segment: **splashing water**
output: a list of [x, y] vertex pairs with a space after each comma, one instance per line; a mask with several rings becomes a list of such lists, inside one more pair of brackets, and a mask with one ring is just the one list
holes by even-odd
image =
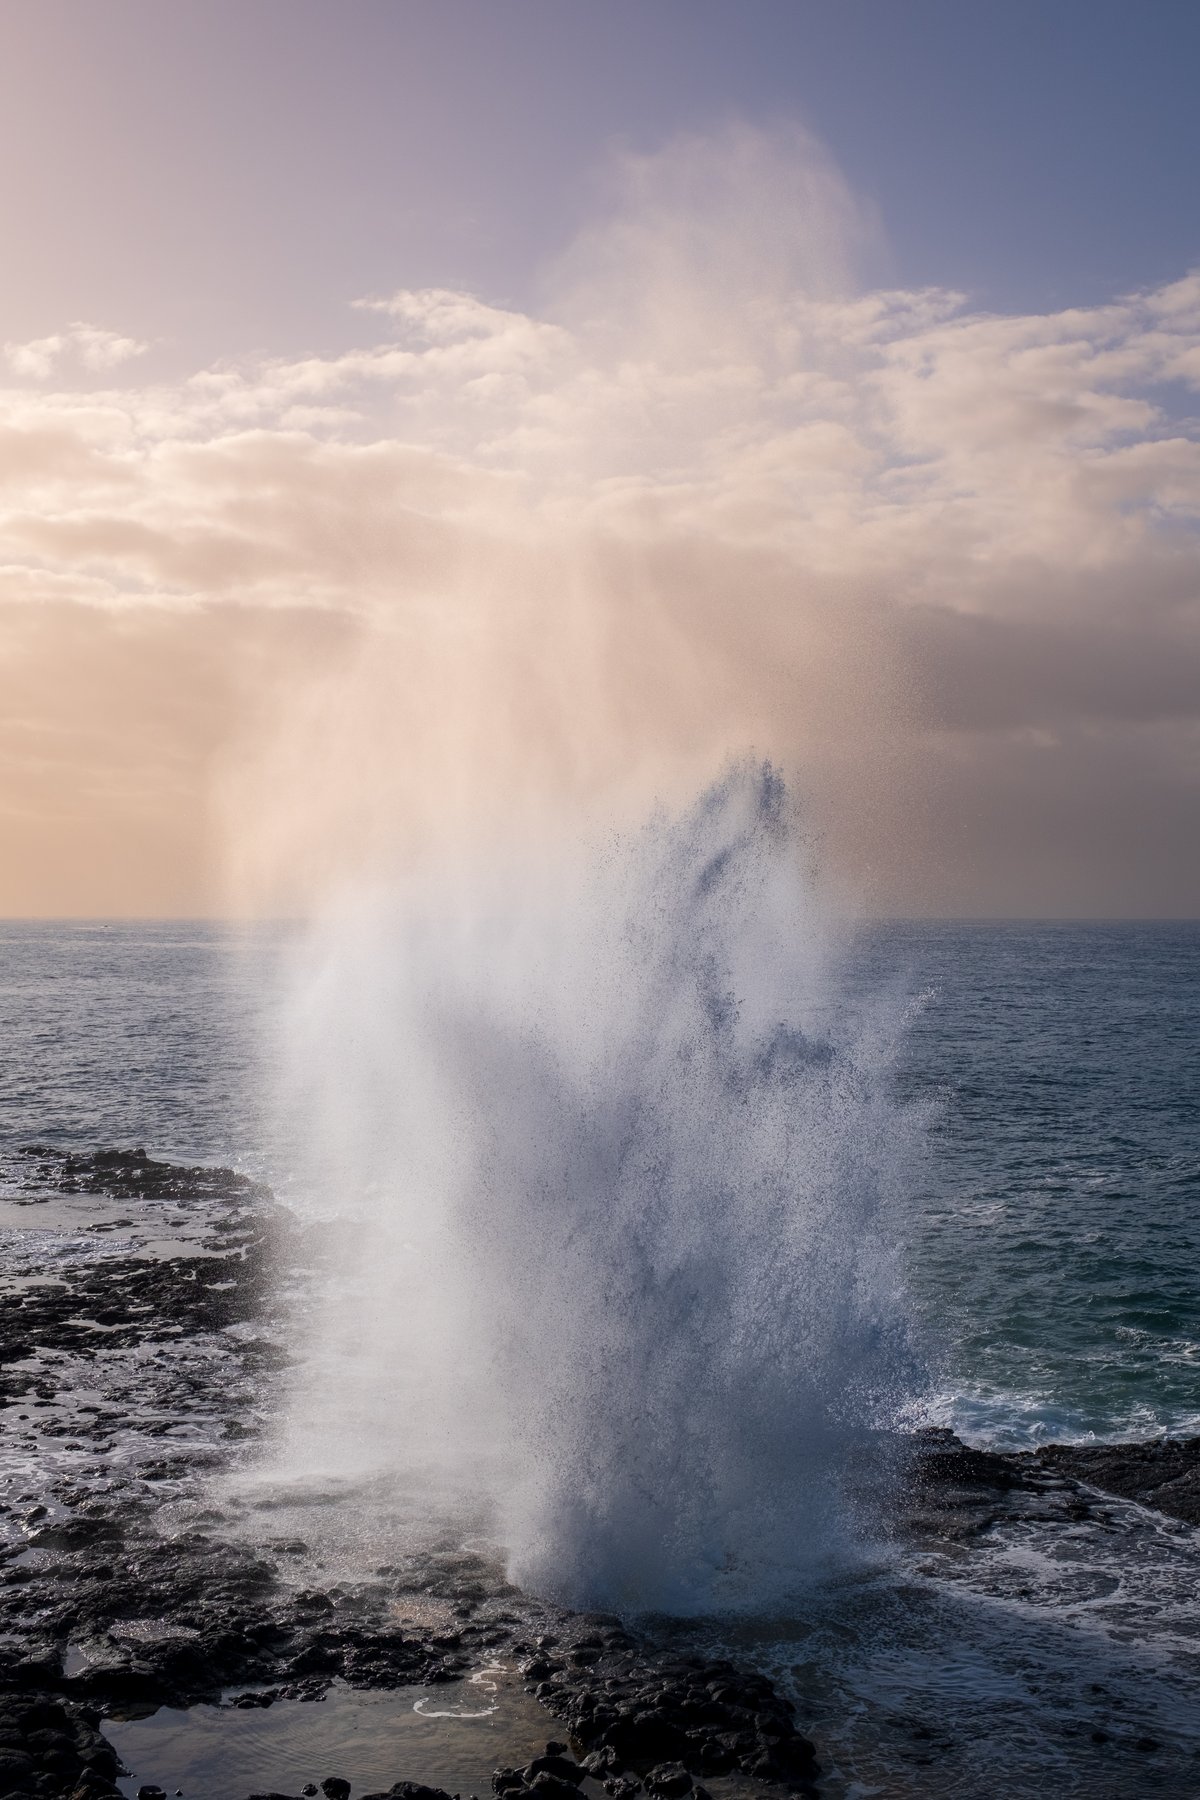
[[912, 1376], [903, 1298], [884, 1215], [902, 1177], [912, 1130], [886, 1089], [901, 1008], [854, 1003], [841, 991], [837, 947], [794, 811], [773, 769], [737, 765], [690, 810], [573, 862], [538, 860], [445, 887], [360, 899], [316, 930], [300, 964], [287, 1025], [289, 1106], [310, 1158], [311, 1189], [337, 1205], [337, 1250], [322, 1311], [306, 1319], [305, 1348], [278, 1454], [287, 1472], [362, 1476], [484, 1495], [520, 1585], [569, 1603], [689, 1612], [776, 1604], [853, 1545], [864, 1451], [878, 1446]]

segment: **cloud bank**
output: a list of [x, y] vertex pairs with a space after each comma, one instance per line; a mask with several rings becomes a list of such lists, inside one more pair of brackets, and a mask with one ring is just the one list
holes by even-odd
[[870, 279], [882, 255], [878, 225], [806, 135], [737, 128], [614, 164], [594, 219], [547, 277], [535, 312], [442, 288], [361, 298], [347, 324], [372, 339], [331, 355], [224, 363], [166, 382], [116, 381], [141, 345], [83, 326], [6, 349], [12, 380], [0, 393], [0, 803], [13, 853], [0, 898], [6, 911], [192, 911], [301, 905], [346, 872], [380, 872], [447, 834], [469, 842], [549, 805], [605, 809], [694, 785], [726, 753], [751, 747], [782, 760], [807, 795], [830, 860], [876, 909], [944, 913], [1195, 913], [1200, 907], [1200, 440], [1200, 273], [1093, 307], [1017, 317], [988, 315], [957, 293], [894, 291]]

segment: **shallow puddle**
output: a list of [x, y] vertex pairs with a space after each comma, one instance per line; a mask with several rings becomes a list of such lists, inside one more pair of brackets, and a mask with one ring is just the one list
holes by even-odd
[[180, 1791], [187, 1800], [241, 1800], [257, 1790], [299, 1795], [302, 1787], [333, 1775], [349, 1781], [356, 1794], [387, 1788], [398, 1780], [412, 1780], [464, 1795], [489, 1795], [492, 1770], [504, 1764], [522, 1764], [541, 1753], [560, 1728], [509, 1669], [487, 1669], [462, 1682], [368, 1693], [336, 1684], [320, 1702], [278, 1701], [264, 1708], [200, 1705], [186, 1711], [164, 1708], [144, 1719], [104, 1721], [103, 1731], [131, 1772], [118, 1786], [132, 1800], [141, 1785], [157, 1784], [171, 1797]]

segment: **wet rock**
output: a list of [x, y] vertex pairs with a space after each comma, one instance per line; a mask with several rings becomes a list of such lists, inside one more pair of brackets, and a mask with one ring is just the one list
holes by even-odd
[[691, 1791], [694, 1785], [691, 1773], [680, 1763], [661, 1764], [647, 1773], [644, 1782], [646, 1792], [656, 1800], [679, 1800], [679, 1797]]
[[701, 1775], [714, 1776], [723, 1774], [735, 1767], [738, 1761], [737, 1751], [714, 1734], [688, 1732], [687, 1764]]
[[654, 1708], [626, 1714], [620, 1718], [607, 1734], [607, 1741], [624, 1761], [635, 1766], [646, 1765], [682, 1755], [686, 1748], [686, 1736], [680, 1725], [676, 1724], [666, 1710]]
[[533, 1659], [524, 1666], [523, 1673], [527, 1681], [536, 1684], [549, 1680], [555, 1675], [563, 1671], [565, 1665], [561, 1662], [542, 1657]]
[[326, 1796], [326, 1800], [349, 1800], [352, 1785], [345, 1779], [331, 1776], [324, 1779], [320, 1784], [322, 1793]]
[[927, 1495], [936, 1494], [944, 1504], [962, 1493], [973, 1496], [981, 1489], [1002, 1492], [1021, 1485], [1025, 1472], [1020, 1462], [1014, 1457], [969, 1447], [947, 1429], [933, 1428], [914, 1434], [913, 1486]]
[[969, 1448], [949, 1430], [936, 1429], [913, 1435], [912, 1493], [942, 1513], [975, 1511], [975, 1529], [986, 1529], [994, 1519], [979, 1502], [990, 1494], [1006, 1505], [1019, 1495], [1039, 1497], [1045, 1522], [1075, 1522], [1093, 1515], [1093, 1506], [1076, 1485], [1082, 1483], [1122, 1499], [1134, 1501], [1191, 1525], [1200, 1524], [1200, 1437], [1178, 1439], [1166, 1438], [1130, 1444], [1047, 1445], [1030, 1452], [1001, 1453]]
[[361, 1800], [452, 1800], [452, 1797], [443, 1790], [407, 1781], [399, 1781], [387, 1790], [365, 1795]]
[[[0, 1640], [21, 1646], [0, 1674], [0, 1754], [20, 1758], [0, 1790], [112, 1795], [120, 1763], [98, 1732], [100, 1714], [116, 1705], [186, 1707], [234, 1691], [238, 1708], [320, 1697], [335, 1679], [369, 1689], [454, 1681], [501, 1644], [561, 1723], [562, 1736], [523, 1769], [497, 1770], [492, 1789], [515, 1800], [577, 1800], [586, 1774], [603, 1781], [613, 1800], [631, 1800], [645, 1776], [653, 1800], [697, 1794], [696, 1776], [757, 1773], [794, 1791], [809, 1780], [816, 1762], [772, 1684], [723, 1660], [670, 1654], [605, 1615], [538, 1614], [543, 1630], [500, 1608], [509, 1589], [497, 1561], [449, 1543], [389, 1565], [357, 1589], [307, 1585], [294, 1561], [310, 1554], [301, 1539], [278, 1538], [256, 1552], [206, 1529], [159, 1533], [161, 1483], [173, 1499], [226, 1454], [167, 1442], [175, 1421], [207, 1421], [223, 1441], [240, 1433], [238, 1380], [247, 1395], [276, 1364], [269, 1336], [225, 1329], [260, 1322], [271, 1290], [265, 1229], [244, 1211], [257, 1193], [230, 1172], [182, 1169], [124, 1150], [62, 1161], [60, 1186], [129, 1201], [158, 1198], [228, 1213], [227, 1226], [193, 1252], [154, 1261], [118, 1255], [68, 1271], [61, 1286], [32, 1289], [21, 1305], [0, 1310], [0, 1406], [20, 1404], [20, 1425], [55, 1438], [55, 1457], [89, 1432], [126, 1432], [132, 1410], [126, 1393], [108, 1393], [98, 1350], [136, 1353], [137, 1380], [147, 1382], [146, 1449], [127, 1481], [106, 1465], [104, 1491], [90, 1488], [87, 1470], [49, 1477], [45, 1494], [22, 1496], [20, 1516], [44, 1561], [0, 1572]], [[439, 1603], [440, 1618], [425, 1630], [397, 1627], [397, 1597], [407, 1592]], [[88, 1364], [87, 1403], [68, 1418], [62, 1368], [71, 1357]], [[194, 1338], [221, 1352], [199, 1375], [172, 1361], [178, 1346]], [[439, 1790], [398, 1781], [385, 1800], [446, 1800]], [[26, 1370], [32, 1351], [54, 1375]], [[75, 1654], [70, 1676], [62, 1668], [68, 1643]], [[37, 1179], [53, 1177], [49, 1154]]]
[[535, 1776], [522, 1791], [541, 1800], [578, 1800], [577, 1789], [573, 1782], [566, 1781], [548, 1773], [544, 1772]]
[[1200, 1436], [1186, 1439], [1165, 1438], [1141, 1443], [1112, 1445], [1044, 1446], [1026, 1459], [1039, 1469], [1054, 1472], [1167, 1514], [1188, 1524], [1200, 1525]]
[[327, 1594], [313, 1591], [305, 1591], [297, 1594], [295, 1603], [298, 1610], [307, 1614], [332, 1614], [335, 1610], [334, 1604]]
[[98, 1800], [119, 1794], [119, 1790], [113, 1781], [108, 1781], [93, 1773], [85, 1772], [69, 1792], [68, 1800]]
[[817, 1765], [812, 1745], [796, 1731], [789, 1710], [768, 1680], [736, 1668], [729, 1660], [656, 1655], [646, 1646], [631, 1653], [623, 1644], [605, 1650], [596, 1664], [569, 1664], [552, 1680], [536, 1684], [537, 1696], [564, 1721], [582, 1751], [581, 1772], [601, 1780], [616, 1800], [626, 1800], [638, 1779], [665, 1765], [681, 1766], [692, 1783], [695, 1776], [741, 1772], [795, 1788], [816, 1779]]
[[572, 1787], [577, 1787], [584, 1778], [585, 1771], [574, 1760], [559, 1752], [554, 1752], [535, 1759], [524, 1769], [524, 1779], [530, 1786], [539, 1775], [546, 1774]]

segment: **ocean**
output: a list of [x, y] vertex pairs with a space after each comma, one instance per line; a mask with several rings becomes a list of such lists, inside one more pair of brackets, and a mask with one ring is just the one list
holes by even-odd
[[[906, 1020], [889, 1074], [897, 1115], [919, 1120], [920, 1151], [890, 1208], [920, 1377], [905, 1424], [948, 1426], [968, 1443], [1002, 1449], [1200, 1432], [1200, 926], [1188, 923], [1055, 924], [914, 922], [863, 927], [847, 955], [846, 994], [890, 990]], [[735, 1642], [789, 1689], [825, 1755], [829, 1793], [855, 1797], [991, 1794], [1000, 1758], [1005, 1792], [1101, 1795], [1200, 1792], [1200, 1558], [1194, 1530], [1117, 1501], [1052, 1539], [1036, 1515], [1000, 1522], [966, 1542], [882, 1547], [827, 1579], [804, 1617], [741, 1619]], [[262, 1064], [290, 932], [181, 923], [5, 923], [0, 926], [0, 1265], [18, 1283], [97, 1250], [85, 1227], [29, 1211], [20, 1194], [31, 1143], [66, 1151], [137, 1145], [168, 1160], [229, 1165], [269, 1184], [286, 1207], [297, 1173], [263, 1098]], [[5, 1481], [30, 1481], [25, 1454]]]
[[[1013, 1449], [1056, 1440], [1118, 1439], [1200, 1431], [1200, 926], [1192, 923], [1055, 924], [915, 922], [866, 928], [853, 950], [850, 986], [893, 985], [917, 1003], [896, 1057], [896, 1094], [929, 1109], [926, 1150], [899, 1227], [911, 1304], [936, 1381], [928, 1415], [974, 1441]], [[0, 925], [0, 1144], [7, 1153], [34, 1142], [75, 1149], [140, 1145], [168, 1159], [226, 1163], [287, 1189], [287, 1150], [271, 1143], [261, 1100], [260, 1053], [286, 933], [185, 923], [5, 924]]]
[[968, 1439], [1017, 1449], [1040, 1441], [1127, 1438], [1200, 1431], [1200, 928], [1193, 924], [893, 925], [874, 934], [866, 961], [902, 970], [909, 991], [929, 995], [904, 1047], [897, 1078], [905, 1094], [937, 1099], [920, 1188], [913, 1193], [904, 1236], [912, 1304], [930, 1332], [937, 1375], [936, 1416]]

